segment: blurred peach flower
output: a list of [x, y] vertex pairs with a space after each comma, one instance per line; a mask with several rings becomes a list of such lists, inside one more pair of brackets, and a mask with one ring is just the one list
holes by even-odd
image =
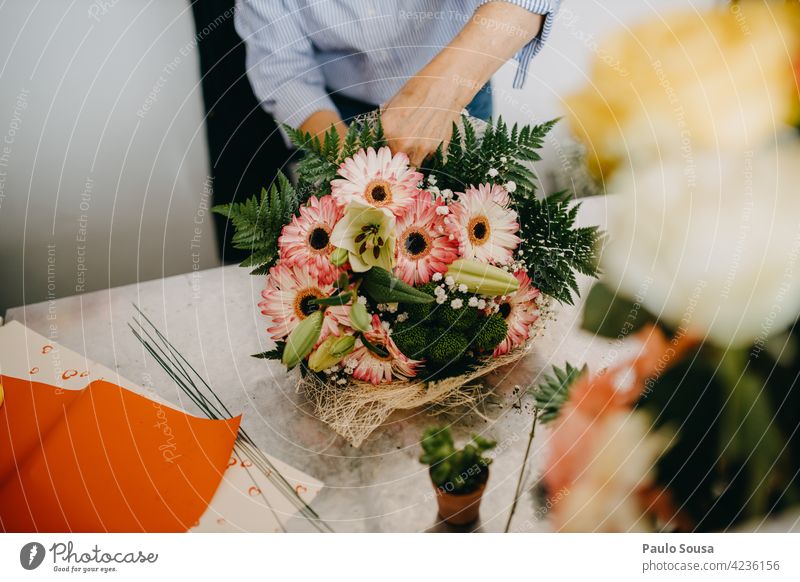
[[642, 346], [639, 356], [630, 361], [592, 376], [585, 372], [571, 389], [569, 399], [562, 409], [549, 442], [549, 458], [544, 476], [545, 484], [549, 492], [562, 492], [559, 502], [553, 504], [550, 516], [553, 527], [559, 531], [644, 531], [652, 528], [653, 515], [667, 515], [671, 506], [668, 493], [655, 494], [654, 469], [657, 460], [668, 448], [670, 436], [666, 430], [654, 431], [649, 415], [632, 407], [641, 394], [646, 381], [660, 370], [658, 363], [664, 362], [668, 354], [684, 354], [688, 341], [669, 342], [658, 328], [648, 327], [637, 334]]

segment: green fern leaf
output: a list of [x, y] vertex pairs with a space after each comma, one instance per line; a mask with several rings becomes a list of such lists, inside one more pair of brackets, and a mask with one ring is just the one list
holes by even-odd
[[563, 303], [572, 304], [579, 291], [575, 272], [594, 277], [598, 274], [596, 251], [599, 240], [598, 227], [574, 227], [580, 204], [571, 204], [572, 199], [568, 192], [557, 192], [541, 200], [531, 195], [515, 198], [515, 207], [519, 215], [520, 231], [523, 239], [519, 248], [520, 257], [526, 265], [534, 284], [544, 293]]
[[564, 404], [568, 400], [570, 389], [581, 375], [586, 372], [586, 367], [579, 369], [567, 363], [564, 369], [553, 366], [551, 375], [545, 375], [543, 380], [535, 390], [536, 405], [539, 410], [539, 420], [544, 423], [551, 422], [557, 418]]
[[262, 188], [260, 197], [254, 196], [240, 203], [233, 203], [226, 205], [216, 206], [211, 210], [228, 218], [236, 231], [231, 240], [233, 248], [250, 251], [251, 255], [241, 263], [241, 267], [254, 267], [253, 274], [264, 274], [278, 260], [278, 239], [283, 228], [292, 218], [299, 206], [300, 201], [297, 191], [283, 174], [279, 173], [277, 179], [268, 190]]

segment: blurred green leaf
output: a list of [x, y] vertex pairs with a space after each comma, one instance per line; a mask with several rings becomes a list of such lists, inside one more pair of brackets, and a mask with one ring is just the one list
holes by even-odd
[[603, 283], [596, 283], [592, 288], [586, 299], [583, 314], [582, 328], [588, 331], [604, 337], [613, 338], [625, 337], [637, 331], [648, 323], [654, 323], [655, 319], [643, 306], [617, 294]]

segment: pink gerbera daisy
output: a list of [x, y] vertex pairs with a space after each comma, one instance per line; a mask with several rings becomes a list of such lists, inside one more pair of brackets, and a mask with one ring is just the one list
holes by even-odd
[[483, 184], [477, 188], [471, 187], [459, 195], [458, 201], [450, 206], [453, 216], [449, 221], [458, 234], [461, 256], [466, 259], [473, 259], [496, 264], [507, 264], [512, 258], [513, 252], [521, 240], [516, 234], [519, 228], [516, 212], [509, 208], [509, 196], [507, 191], [499, 185]]
[[395, 272], [397, 276], [410, 285], [427, 283], [435, 272], [444, 272], [449, 264], [458, 257], [458, 241], [450, 238], [444, 223], [445, 214], [450, 211], [441, 199], [434, 200], [430, 193], [422, 191], [415, 195], [414, 202], [406, 213], [396, 224], [397, 254]]
[[308, 265], [311, 273], [323, 284], [331, 283], [337, 278], [338, 269], [330, 262], [329, 257], [334, 248], [330, 241], [331, 232], [341, 216], [341, 211], [331, 196], [317, 198], [312, 196], [307, 204], [299, 208], [299, 215], [295, 216], [289, 224], [284, 227], [278, 242], [281, 261], [289, 265]]
[[365, 333], [366, 339], [375, 346], [387, 352], [386, 356], [379, 355], [367, 348], [359, 338], [356, 344], [356, 349], [345, 359], [345, 367], [352, 369], [353, 378], [375, 384], [390, 383], [394, 377], [403, 380], [414, 377], [420, 362], [409, 358], [402, 353], [392, 340], [388, 332], [383, 326], [378, 315], [373, 315], [371, 330]]
[[531, 326], [538, 320], [540, 313], [536, 300], [540, 293], [539, 289], [533, 286], [531, 280], [524, 270], [519, 270], [514, 273], [520, 284], [518, 290], [505, 301], [500, 303], [499, 313], [504, 317], [508, 327], [508, 332], [505, 339], [494, 349], [494, 356], [500, 356], [521, 345], [529, 338]]
[[[271, 319], [273, 325], [267, 329], [275, 341], [285, 339], [303, 319], [319, 309], [312, 299], [330, 296], [333, 291], [332, 285], [321, 283], [308, 264], [291, 266], [283, 263], [279, 263], [271, 268], [266, 281], [266, 287], [261, 293], [263, 301], [258, 304], [262, 313]], [[339, 335], [338, 317], [333, 307], [326, 308], [321, 337], [322, 340], [330, 334]]]
[[410, 168], [408, 156], [403, 153], [392, 154], [388, 147], [382, 147], [377, 152], [372, 148], [360, 150], [341, 164], [338, 173], [341, 177], [331, 181], [332, 195], [339, 205], [344, 206], [357, 198], [372, 206], [389, 208], [396, 216], [401, 216], [413, 202], [413, 197], [417, 190], [417, 186], [423, 178], [422, 174]]

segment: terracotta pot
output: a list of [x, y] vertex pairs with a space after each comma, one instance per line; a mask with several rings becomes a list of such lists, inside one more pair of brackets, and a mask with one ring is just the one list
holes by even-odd
[[444, 489], [439, 487], [434, 484], [439, 511], [439, 515], [446, 523], [457, 526], [464, 525], [474, 522], [479, 516], [480, 503], [489, 477], [489, 472], [488, 467], [481, 472], [485, 476], [483, 481], [476, 490], [468, 493], [458, 494], [448, 492]]

